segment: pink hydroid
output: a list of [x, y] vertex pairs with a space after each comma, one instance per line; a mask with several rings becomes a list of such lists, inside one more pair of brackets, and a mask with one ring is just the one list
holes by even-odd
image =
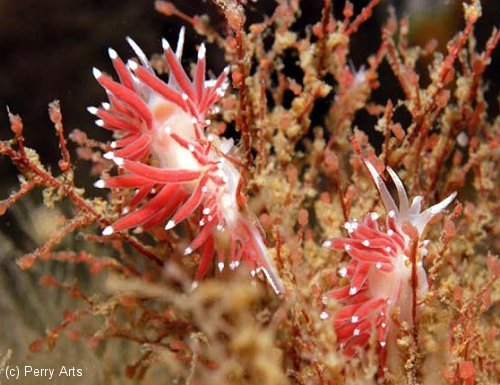
[[[433, 217], [444, 210], [456, 196], [455, 192], [439, 203], [421, 212], [422, 197], [418, 196], [413, 199], [411, 205], [403, 185], [396, 173], [388, 166], [387, 170], [398, 192], [399, 206], [397, 206], [383, 180], [371, 163], [365, 160], [367, 167], [388, 212], [384, 222], [379, 221], [379, 213], [369, 213], [360, 223], [356, 220], [348, 221], [344, 226], [348, 234], [348, 238], [333, 238], [324, 242], [325, 247], [343, 250], [350, 256], [351, 260], [347, 266], [340, 269], [339, 274], [349, 280], [349, 285], [342, 288], [331, 291], [325, 300], [330, 297], [342, 304], [335, 317], [334, 326], [340, 347], [346, 356], [352, 356], [367, 347], [373, 332], [378, 342], [377, 349], [382, 365], [386, 358], [388, 349], [392, 349], [396, 339], [397, 329], [391, 318], [391, 311], [399, 309], [399, 320], [412, 324], [412, 298], [411, 275], [412, 267], [409, 258], [411, 237], [405, 230], [409, 226], [413, 227], [418, 235], [420, 255], [426, 256], [428, 240], [421, 240], [425, 227]], [[421, 295], [428, 290], [426, 274], [421, 261], [417, 265], [417, 294]]]
[[163, 39], [163, 49], [169, 69], [169, 80], [166, 84], [154, 72], [146, 56], [133, 40], [127, 39], [141, 63], [130, 60], [126, 65], [112, 48], [109, 54], [120, 81], [116, 81], [94, 68], [94, 76], [107, 92], [110, 103], [103, 103], [101, 108], [89, 107], [88, 111], [98, 117], [96, 124], [113, 132], [117, 140], [110, 145], [114, 149], [103, 156], [113, 160], [125, 173], [97, 181], [95, 187], [126, 188], [136, 189], [136, 193], [124, 209], [123, 216], [103, 231], [104, 235], [132, 228], [142, 231], [164, 223], [166, 230], [170, 230], [185, 220], [190, 220], [198, 227], [197, 234], [184, 251], [186, 255], [200, 249], [201, 259], [194, 285], [206, 275], [216, 254], [219, 271], [227, 265], [232, 269], [238, 267], [241, 262], [245, 263], [253, 274], [262, 271], [275, 291], [279, 293], [283, 291], [282, 283], [270, 259], [257, 223], [245, 209], [241, 189], [241, 173], [235, 161], [233, 141], [206, 133], [206, 128], [211, 122], [206, 117], [215, 109], [215, 105], [224, 94], [227, 87], [228, 68], [215, 80], [205, 80], [206, 61], [204, 44], [200, 46], [192, 80], [186, 73], [180, 63], [185, 32], [182, 28], [175, 54], [167, 41]]

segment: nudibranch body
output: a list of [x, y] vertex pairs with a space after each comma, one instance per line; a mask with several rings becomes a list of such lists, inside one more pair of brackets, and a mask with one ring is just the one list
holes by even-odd
[[201, 259], [194, 285], [205, 276], [216, 253], [218, 269], [222, 270], [226, 264], [232, 269], [238, 267], [241, 262], [245, 263], [253, 274], [262, 271], [276, 292], [281, 294], [283, 287], [278, 275], [268, 256], [262, 234], [258, 230], [256, 221], [245, 210], [241, 189], [242, 178], [240, 170], [235, 161], [232, 141], [204, 132], [210, 121], [206, 118], [227, 89], [227, 68], [216, 80], [205, 80], [205, 45], [200, 46], [192, 81], [180, 64], [185, 31], [181, 30], [176, 52], [172, 51], [167, 41], [163, 40], [164, 53], [170, 70], [168, 84], [157, 77], [144, 53], [131, 39], [127, 39], [141, 63], [130, 60], [126, 65], [111, 48], [109, 54], [121, 82], [116, 81], [94, 68], [94, 76], [107, 92], [110, 103], [103, 103], [101, 108], [89, 107], [89, 111], [98, 117], [96, 124], [113, 132], [118, 139], [111, 144], [113, 151], [106, 153], [105, 157], [114, 161], [126, 173], [97, 181], [96, 186], [102, 188], [136, 188], [136, 194], [128, 203], [121, 218], [103, 231], [104, 235], [132, 228], [146, 230], [165, 223], [165, 229], [170, 230], [183, 221], [195, 219], [199, 230], [195, 237], [184, 251], [186, 255], [200, 248]]
[[[397, 334], [397, 328], [393, 323], [390, 313], [399, 308], [399, 320], [412, 324], [412, 298], [413, 294], [411, 285], [412, 265], [409, 257], [411, 236], [405, 232], [406, 226], [411, 225], [418, 234], [418, 248], [421, 255], [426, 255], [428, 240], [421, 240], [425, 227], [433, 217], [443, 211], [455, 199], [456, 193], [453, 193], [441, 202], [421, 212], [422, 197], [418, 196], [413, 199], [411, 205], [401, 180], [391, 168], [386, 168], [397, 189], [399, 202], [398, 208], [383, 180], [371, 163], [365, 161], [367, 167], [388, 212], [384, 223], [379, 222], [380, 214], [370, 213], [360, 223], [356, 220], [348, 221], [344, 226], [348, 234], [348, 238], [334, 238], [324, 242], [324, 246], [345, 251], [351, 259], [347, 266], [340, 269], [339, 274], [349, 280], [349, 285], [330, 292], [330, 296], [340, 302], [341, 306], [335, 317], [334, 326], [340, 347], [346, 356], [354, 356], [358, 350], [362, 350], [368, 346], [371, 335], [375, 333], [378, 344], [377, 350], [383, 366], [388, 353], [388, 349], [393, 349]], [[428, 289], [426, 274], [421, 261], [417, 265], [417, 295], [421, 297]]]

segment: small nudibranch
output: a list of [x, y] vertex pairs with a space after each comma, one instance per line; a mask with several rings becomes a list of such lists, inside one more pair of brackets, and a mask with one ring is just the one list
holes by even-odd
[[[397, 188], [399, 207], [397, 206], [383, 180], [371, 162], [364, 161], [379, 192], [387, 211], [385, 223], [379, 223], [379, 214], [373, 212], [367, 215], [362, 222], [355, 220], [347, 221], [344, 226], [348, 234], [348, 238], [333, 238], [324, 242], [323, 247], [343, 250], [352, 258], [347, 266], [340, 269], [339, 274], [349, 280], [349, 285], [339, 289], [332, 290], [324, 299], [334, 298], [342, 305], [335, 315], [334, 326], [340, 347], [346, 356], [354, 356], [358, 350], [362, 350], [368, 346], [371, 334], [375, 333], [378, 344], [377, 349], [381, 365], [385, 365], [387, 353], [397, 355], [395, 345], [397, 334], [397, 327], [391, 319], [391, 312], [399, 307], [399, 319], [412, 325], [412, 301], [411, 276], [412, 266], [408, 256], [411, 238], [404, 230], [404, 223], [412, 225], [418, 233], [419, 240], [418, 249], [421, 255], [427, 255], [428, 240], [420, 240], [424, 230], [431, 219], [445, 209], [456, 198], [456, 191], [439, 203], [421, 212], [422, 196], [415, 197], [410, 204], [403, 184], [395, 172], [388, 166], [387, 170]], [[421, 296], [428, 291], [427, 277], [421, 262], [417, 262], [417, 295]]]
[[169, 230], [187, 219], [195, 220], [199, 229], [195, 237], [184, 251], [185, 256], [200, 248], [201, 260], [194, 282], [194, 287], [205, 276], [216, 253], [218, 258], [217, 267], [222, 270], [227, 262], [229, 268], [234, 269], [243, 261], [253, 274], [262, 271], [277, 294], [283, 292], [282, 283], [271, 261], [256, 219], [252, 219], [244, 207], [241, 190], [241, 174], [233, 156], [233, 141], [211, 134], [207, 135], [205, 129], [211, 122], [205, 117], [215, 109], [215, 105], [224, 94], [227, 87], [228, 67], [216, 80], [205, 80], [206, 58], [204, 44], [200, 46], [192, 81], [186, 74], [180, 62], [184, 39], [184, 29], [181, 29], [175, 54], [166, 40], [161, 41], [169, 70], [168, 84], [158, 78], [146, 56], [133, 40], [126, 38], [141, 63], [130, 60], [126, 65], [113, 49], [109, 49], [109, 55], [121, 82], [114, 80], [97, 69], [93, 70], [94, 76], [108, 94], [109, 103], [102, 103], [102, 107], [88, 107], [89, 112], [97, 116], [97, 125], [112, 131], [117, 138], [110, 146], [114, 149], [103, 156], [112, 160], [126, 173], [97, 181], [95, 185], [100, 188], [136, 188], [136, 193], [124, 209], [123, 216], [103, 231], [103, 236], [131, 228], [146, 230], [166, 222], [165, 230]]

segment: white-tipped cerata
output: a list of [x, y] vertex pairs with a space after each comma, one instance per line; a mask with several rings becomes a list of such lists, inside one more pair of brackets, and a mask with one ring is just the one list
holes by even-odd
[[325, 320], [329, 319], [329, 313], [325, 311], [324, 311], [320, 313], [320, 318], [321, 320]]
[[104, 154], [103, 155], [104, 158], [110, 160], [112, 160], [114, 157], [114, 153], [113, 151], [109, 151]]
[[102, 235], [106, 236], [110, 235], [114, 233], [114, 230], [112, 226], [108, 226], [103, 230]]
[[161, 42], [162, 44], [162, 48], [165, 50], [163, 51], [167, 51], [171, 49], [170, 45], [166, 39], [164, 38], [163, 37]]
[[94, 66], [92, 70], [93, 76], [97, 79], [98, 79], [102, 76], [102, 72], [98, 69], [95, 67]]
[[191, 285], [190, 290], [192, 291], [196, 290], [199, 286], [200, 282], [199, 284], [199, 281], [194, 280]]
[[116, 165], [121, 166], [125, 163], [124, 162], [123, 158], [118, 157], [114, 157], [113, 160]]
[[101, 179], [97, 181], [93, 185], [97, 188], [105, 188], [105, 184], [104, 180]]
[[165, 227], [165, 230], [169, 230], [175, 227], [176, 224], [175, 223], [173, 220], [169, 220]]
[[114, 49], [110, 48], [108, 48], [108, 54], [111, 60], [114, 60], [118, 58], [118, 54], [117, 53]]
[[322, 243], [322, 247], [326, 248], [330, 248], [332, 244], [333, 243], [329, 240], [327, 240]]
[[90, 114], [95, 115], [97, 114], [98, 110], [97, 108], [93, 106], [89, 106], [88, 108], [87, 106], [87, 110]]
[[133, 60], [128, 60], [127, 63], [128, 67], [133, 71], [136, 71], [138, 68], [138, 63]]
[[199, 48], [197, 56], [198, 56], [198, 60], [204, 59], [206, 54], [206, 48], [204, 44], [205, 43], [202, 43]]

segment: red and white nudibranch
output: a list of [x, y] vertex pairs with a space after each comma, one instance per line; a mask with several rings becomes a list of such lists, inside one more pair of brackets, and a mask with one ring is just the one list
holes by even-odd
[[109, 55], [121, 82], [114, 80], [97, 69], [93, 70], [94, 76], [108, 94], [109, 103], [103, 103], [101, 108], [89, 107], [88, 111], [98, 117], [96, 124], [113, 132], [117, 140], [111, 143], [113, 150], [104, 157], [112, 160], [125, 172], [120, 175], [99, 180], [95, 185], [100, 188], [128, 188], [137, 189], [135, 195], [128, 203], [121, 218], [103, 230], [103, 236], [131, 228], [144, 230], [163, 224], [168, 231], [187, 219], [195, 220], [199, 229], [195, 237], [184, 251], [185, 256], [200, 248], [201, 261], [195, 277], [194, 286], [205, 276], [217, 253], [217, 269], [222, 270], [226, 264], [233, 270], [243, 261], [253, 274], [262, 271], [277, 294], [283, 292], [282, 283], [270, 259], [257, 223], [246, 213], [241, 194], [241, 173], [232, 156], [233, 141], [210, 134], [206, 135], [205, 129], [210, 123], [206, 116], [215, 109], [215, 104], [224, 94], [227, 87], [228, 68], [215, 80], [205, 80], [206, 61], [204, 44], [200, 46], [192, 80], [188, 77], [180, 62], [185, 32], [181, 29], [175, 54], [166, 40], [161, 41], [169, 68], [168, 84], [158, 78], [146, 56], [133, 40], [126, 38], [141, 63], [130, 60], [126, 65], [113, 49], [109, 49]]
[[[412, 266], [408, 256], [411, 238], [404, 230], [404, 224], [411, 224], [418, 233], [420, 255], [426, 256], [428, 240], [420, 240], [425, 228], [433, 217], [443, 211], [456, 198], [456, 191], [439, 203], [421, 212], [422, 196], [415, 197], [410, 204], [403, 184], [395, 172], [388, 166], [387, 170], [397, 190], [399, 202], [397, 206], [383, 180], [371, 162], [364, 161], [379, 192], [387, 211], [385, 223], [379, 223], [379, 214], [373, 212], [367, 215], [361, 223], [356, 220], [347, 221], [344, 226], [348, 234], [348, 238], [333, 238], [324, 242], [323, 247], [343, 250], [352, 258], [347, 266], [340, 269], [339, 274], [349, 280], [349, 285], [332, 291], [323, 299], [335, 298], [341, 305], [335, 316], [334, 326], [340, 347], [346, 356], [354, 356], [358, 350], [362, 350], [368, 346], [371, 334], [375, 333], [378, 344], [377, 350], [382, 364], [386, 361], [388, 350], [393, 349], [397, 334], [397, 327], [392, 323], [391, 312], [399, 307], [399, 319], [412, 325], [412, 299], [411, 278]], [[417, 294], [421, 297], [428, 289], [427, 277], [421, 261], [417, 263]]]

